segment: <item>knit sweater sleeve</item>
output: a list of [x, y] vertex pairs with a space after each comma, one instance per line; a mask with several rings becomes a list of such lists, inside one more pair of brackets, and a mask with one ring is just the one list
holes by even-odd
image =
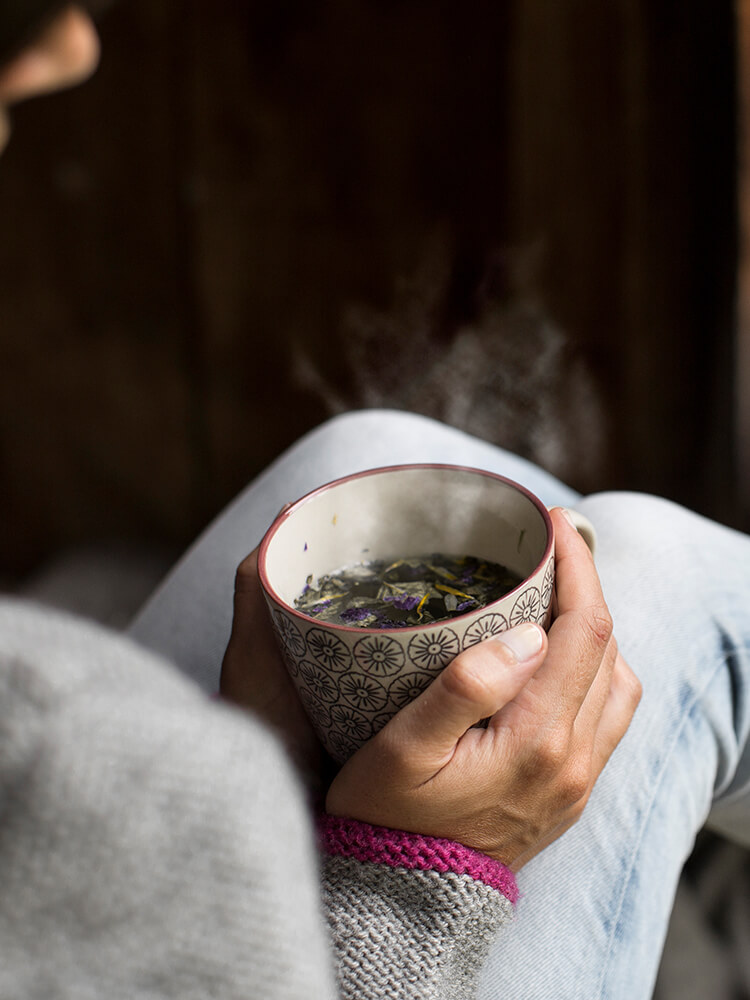
[[318, 822], [319, 840], [323, 855], [323, 887], [325, 907], [332, 936], [341, 995], [348, 1000], [471, 1000], [476, 994], [480, 972], [500, 928], [511, 919], [518, 894], [513, 872], [483, 854], [446, 840], [416, 835], [325, 815]]
[[126, 640], [85, 623], [7, 600], [0, 605], [0, 997], [54, 1000], [203, 1000], [210, 996], [226, 1000], [333, 1000], [336, 992], [328, 939], [320, 910], [318, 859], [305, 796], [276, 738], [247, 714], [211, 700], [167, 665]]

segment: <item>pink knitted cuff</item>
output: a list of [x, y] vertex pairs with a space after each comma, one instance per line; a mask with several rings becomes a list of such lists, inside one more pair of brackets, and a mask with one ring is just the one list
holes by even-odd
[[467, 875], [499, 891], [513, 904], [517, 902], [519, 894], [514, 874], [509, 868], [486, 855], [452, 841], [385, 828], [346, 818], [321, 814], [317, 824], [321, 849], [330, 855], [404, 868]]

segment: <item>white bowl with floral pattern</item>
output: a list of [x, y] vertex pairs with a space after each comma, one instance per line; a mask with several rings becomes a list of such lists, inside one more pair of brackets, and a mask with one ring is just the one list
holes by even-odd
[[[259, 552], [259, 574], [274, 628], [288, 668], [306, 710], [325, 748], [338, 763], [344, 762], [403, 706], [418, 695], [461, 650], [527, 620], [549, 625], [554, 579], [554, 533], [546, 506], [523, 486], [496, 474], [477, 469], [433, 464], [398, 466], [368, 470], [322, 486], [284, 509], [266, 533]], [[435, 552], [474, 556], [500, 563], [519, 575], [523, 582], [500, 599], [483, 607], [437, 623], [396, 628], [370, 629], [323, 621], [301, 612], [294, 606], [307, 581], [366, 560], [403, 558]]]

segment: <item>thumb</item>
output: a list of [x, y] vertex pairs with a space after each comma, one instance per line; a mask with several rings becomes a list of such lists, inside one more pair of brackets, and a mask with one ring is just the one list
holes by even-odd
[[264, 625], [267, 613], [258, 575], [258, 549], [256, 548], [243, 561], [236, 570], [233, 600], [233, 616], [230, 642], [237, 645], [250, 646], [263, 639], [264, 631], [259, 625]]
[[391, 727], [390, 738], [402, 744], [414, 766], [443, 766], [452, 755], [459, 740], [475, 724], [493, 715], [516, 697], [544, 660], [547, 646], [547, 636], [538, 624], [526, 623], [471, 647], [457, 656], [419, 697], [402, 709], [386, 726]]
[[231, 700], [248, 707], [262, 705], [277, 692], [279, 682], [288, 679], [270, 623], [258, 576], [257, 563], [258, 549], [254, 549], [236, 570], [231, 634], [223, 659], [219, 691]]

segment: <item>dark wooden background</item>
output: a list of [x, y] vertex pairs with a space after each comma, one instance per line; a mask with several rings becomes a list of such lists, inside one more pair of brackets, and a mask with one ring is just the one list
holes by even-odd
[[[275, 4], [185, 0], [130, 0], [111, 9], [101, 24], [105, 57], [96, 78], [82, 89], [17, 109], [15, 138], [0, 168], [0, 576], [17, 578], [61, 546], [105, 538], [132, 539], [179, 547], [284, 446], [328, 414], [332, 395], [361, 406], [349, 344], [352, 309], [387, 317], [402, 282], [439, 254], [439, 286], [421, 312], [429, 331], [423, 355], [439, 359], [465, 325], [478, 322], [487, 286], [512, 316], [514, 295], [528, 302], [566, 337], [565, 357], [584, 369], [598, 396], [596, 448], [585, 417], [573, 426], [569, 460], [552, 465], [580, 489], [633, 488], [662, 493], [730, 523], [742, 524], [735, 403], [737, 233], [735, 8], [722, 0], [561, 0], [465, 0], [280, 0]], [[410, 359], [408, 317], [402, 335], [388, 342], [389, 362]], [[386, 401], [419, 407], [420, 399], [388, 386]], [[521, 427], [535, 419], [519, 402], [511, 422]], [[299, 375], [302, 355], [326, 392]], [[556, 392], [577, 391], [561, 367]], [[373, 362], [369, 383], [390, 377]], [[503, 325], [484, 336], [503, 338]]]

